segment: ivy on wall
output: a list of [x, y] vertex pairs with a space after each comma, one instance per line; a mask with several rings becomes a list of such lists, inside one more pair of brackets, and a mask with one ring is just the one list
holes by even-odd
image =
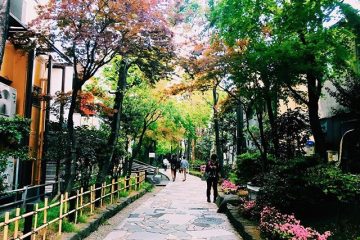
[[[9, 157], [13, 157], [20, 160], [26, 160], [29, 158], [28, 153], [28, 146], [26, 142], [29, 135], [30, 129], [30, 120], [17, 116], [13, 118], [8, 118], [0, 117], [0, 176], [4, 173], [7, 163]], [[0, 192], [2, 192], [4, 189], [3, 177], [0, 177]]]

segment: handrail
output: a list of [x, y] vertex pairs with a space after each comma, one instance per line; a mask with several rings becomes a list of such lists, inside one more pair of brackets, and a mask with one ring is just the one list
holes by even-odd
[[56, 181], [52, 183], [48, 183], [36, 185], [30, 185], [24, 186], [24, 187], [19, 189], [6, 191], [2, 194], [6, 195], [4, 194], [10, 194], [18, 192], [24, 191], [31, 189], [47, 186], [48, 186], [52, 185], [57, 184], [65, 181], [63, 180], [59, 181]]

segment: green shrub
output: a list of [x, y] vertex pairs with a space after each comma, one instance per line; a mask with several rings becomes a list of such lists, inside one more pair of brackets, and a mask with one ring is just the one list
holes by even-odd
[[144, 188], [146, 192], [151, 192], [153, 190], [154, 186], [153, 184], [146, 182], [144, 182], [141, 187], [143, 190]]
[[358, 202], [360, 199], [360, 176], [352, 174], [342, 172], [342, 170], [336, 167], [329, 165], [321, 165], [310, 169], [307, 171], [305, 179], [307, 180], [308, 184], [318, 188], [324, 193], [335, 197], [341, 202]]
[[260, 207], [269, 206], [273, 206], [282, 211], [287, 213], [294, 211], [303, 207], [307, 207], [314, 203], [323, 201], [323, 196], [320, 191], [312, 186], [308, 185], [304, 177], [307, 170], [317, 164], [316, 159], [305, 157], [300, 157], [289, 160], [274, 160], [266, 173], [262, 177], [262, 187], [258, 196], [257, 202]]
[[239, 180], [235, 172], [231, 171], [230, 171], [228, 175], [228, 179], [232, 182], [236, 184], [239, 183]]
[[[6, 118], [0, 117], [0, 177], [7, 167], [8, 158], [13, 157], [22, 160], [29, 160], [28, 152], [28, 148], [26, 140], [29, 135], [30, 129], [30, 120], [17, 116], [13, 118]], [[0, 193], [4, 191], [6, 186], [4, 186], [3, 177], [0, 178]]]
[[238, 156], [237, 156], [235, 173], [239, 182], [240, 183], [244, 184], [250, 181], [251, 181], [258, 175], [262, 172], [262, 168], [261, 159], [260, 153], [255, 152], [257, 153], [245, 153]]
[[188, 162], [190, 163], [190, 169], [198, 171], [200, 171], [200, 167], [201, 165], [205, 165], [206, 163], [206, 161], [204, 160], [197, 160], [199, 159], [192, 161]]

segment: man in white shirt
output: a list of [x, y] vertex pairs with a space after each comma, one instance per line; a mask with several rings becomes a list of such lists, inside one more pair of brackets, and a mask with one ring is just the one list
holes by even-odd
[[181, 167], [183, 174], [184, 172], [184, 177], [183, 181], [187, 180], [186, 179], [186, 175], [189, 168], [189, 164], [185, 157], [181, 160], [180, 165], [180, 169]]
[[168, 158], [167, 160], [166, 156], [163, 160], [163, 167], [165, 172], [166, 172], [169, 164]]

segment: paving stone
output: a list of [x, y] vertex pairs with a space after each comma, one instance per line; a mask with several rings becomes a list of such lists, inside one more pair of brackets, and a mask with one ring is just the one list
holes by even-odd
[[126, 240], [166, 240], [167, 238], [167, 236], [163, 234], [154, 233], [146, 232], [137, 232], [130, 235], [128, 235]]
[[187, 240], [239, 240], [241, 238], [231, 225], [225, 215], [218, 213], [216, 204], [206, 202], [205, 191], [206, 193], [206, 182], [202, 181], [198, 178], [192, 176], [188, 176], [187, 181], [183, 182], [181, 178], [177, 178], [175, 182], [171, 182], [162, 190], [142, 204], [141, 206], [132, 212], [126, 220], [118, 225], [105, 239], [110, 240], [124, 239], [129, 240], [169, 240], [174, 239]]
[[226, 236], [227, 237], [233, 236], [234, 237], [233, 239], [235, 240], [240, 238], [236, 238], [234, 234], [231, 232], [221, 229], [210, 229], [210, 230], [192, 231], [188, 231], [187, 233], [194, 237], [199, 237], [208, 239], [215, 238], [219, 239], [219, 240]]

